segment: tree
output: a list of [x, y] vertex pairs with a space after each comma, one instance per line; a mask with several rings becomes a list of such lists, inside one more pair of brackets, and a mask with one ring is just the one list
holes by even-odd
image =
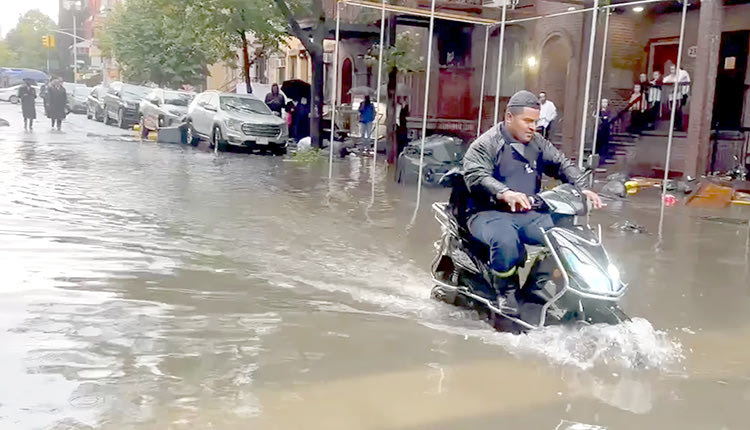
[[18, 61], [18, 57], [15, 51], [11, 50], [6, 41], [0, 39], [0, 66], [12, 66], [16, 65]]
[[[199, 28], [210, 28], [210, 36], [201, 35], [203, 43], [207, 43], [218, 58], [231, 65], [235, 65], [237, 48], [242, 51], [242, 70], [248, 92], [252, 92], [249, 71], [251, 65], [259, 58], [278, 50], [286, 35], [284, 23], [281, 16], [269, 1], [262, 0], [189, 0], [185, 2], [186, 8], [187, 22], [195, 24]], [[252, 44], [256, 45], [256, 49], [251, 52], [249, 45], [248, 35], [252, 36]]]
[[[48, 56], [48, 49], [42, 46], [42, 36], [51, 34], [51, 30], [55, 29], [56, 25], [52, 19], [38, 10], [34, 9], [27, 12], [19, 18], [17, 26], [8, 32], [5, 42], [7, 45], [8, 50], [12, 52], [9, 56], [8, 60], [13, 61], [14, 67], [30, 68], [42, 70], [46, 69], [46, 65]], [[0, 56], [3, 50], [0, 47]]]
[[195, 43], [193, 32], [199, 30], [194, 28], [189, 31], [185, 28], [184, 11], [175, 0], [131, 0], [123, 4], [118, 4], [107, 19], [103, 33], [98, 35], [101, 46], [106, 55], [116, 58], [127, 80], [135, 82], [153, 82], [159, 85], [170, 85], [175, 86], [185, 83], [195, 84], [202, 80], [203, 66], [212, 59], [211, 54], [200, 45]]
[[[323, 6], [323, 0], [311, 0], [310, 4], [290, 3], [285, 0], [274, 0], [279, 10], [286, 20], [289, 32], [301, 42], [309, 54], [312, 64], [312, 73], [310, 127], [311, 144], [316, 147], [322, 146], [320, 136], [323, 99], [324, 73], [323, 42], [329, 31], [329, 27], [326, 22], [326, 16]], [[306, 21], [305, 29], [301, 24], [302, 19]]]

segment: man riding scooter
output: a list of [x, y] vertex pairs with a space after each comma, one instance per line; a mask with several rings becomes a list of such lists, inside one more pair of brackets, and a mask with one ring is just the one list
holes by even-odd
[[[519, 286], [518, 265], [524, 261], [526, 256], [524, 244], [538, 245], [543, 243], [542, 229], [546, 230], [553, 227], [553, 222], [549, 214], [533, 211], [530, 197], [540, 192], [542, 173], [568, 183], [574, 183], [581, 175], [579, 169], [547, 140], [536, 132], [540, 111], [540, 100], [531, 92], [523, 90], [510, 97], [503, 122], [494, 126], [477, 139], [468, 149], [463, 162], [465, 183], [474, 197], [468, 211], [467, 226], [472, 236], [490, 248], [490, 266], [493, 277], [492, 284], [500, 307], [513, 312], [518, 308], [515, 294]], [[593, 191], [583, 190], [594, 209], [602, 207], [601, 199]]]

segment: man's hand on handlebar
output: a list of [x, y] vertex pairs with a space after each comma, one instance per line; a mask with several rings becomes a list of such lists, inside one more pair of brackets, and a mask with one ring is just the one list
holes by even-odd
[[604, 207], [604, 205], [601, 199], [598, 194], [593, 191], [589, 190], [583, 190], [583, 194], [587, 197], [590, 202], [593, 209], [599, 209], [603, 207]]
[[529, 198], [526, 194], [510, 190], [506, 190], [496, 196], [497, 200], [501, 201], [505, 201], [509, 206], [512, 212], [524, 212], [532, 209], [532, 205]]

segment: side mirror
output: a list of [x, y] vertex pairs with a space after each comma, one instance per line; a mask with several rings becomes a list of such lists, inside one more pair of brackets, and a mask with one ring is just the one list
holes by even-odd
[[152, 99], [151, 101], [154, 105], [159, 106], [160, 104], [160, 100], [158, 99]]

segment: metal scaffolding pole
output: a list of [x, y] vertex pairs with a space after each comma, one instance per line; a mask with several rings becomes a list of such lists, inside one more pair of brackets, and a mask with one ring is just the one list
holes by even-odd
[[331, 127], [329, 149], [329, 170], [328, 175], [329, 183], [332, 178], [333, 152], [335, 132], [336, 107], [338, 100], [338, 61], [339, 51], [340, 29], [340, 13], [341, 3], [337, 1], [336, 6], [336, 16], [335, 39], [333, 66], [333, 79], [332, 88], [333, 92], [332, 97], [333, 102], [331, 116]]
[[507, 6], [507, 2], [504, 2], [502, 9], [502, 17], [500, 25], [499, 43], [498, 50], [498, 67], [496, 81], [494, 111], [494, 119], [493, 126], [498, 123], [499, 109], [499, 102], [501, 94], [500, 88], [501, 86], [501, 79], [504, 37], [505, 26]]
[[608, 45], [608, 35], [609, 23], [611, 11], [608, 8], [605, 12], [605, 26], [604, 30], [602, 51], [599, 78], [597, 98], [597, 107], [595, 113], [595, 120], [594, 133], [592, 145], [592, 155], [596, 150], [596, 146], [598, 134], [599, 121], [601, 106], [603, 81], [605, 65], [607, 45]]
[[[380, 102], [382, 79], [383, 47], [384, 41], [385, 19], [385, 0], [382, 0], [381, 16], [380, 37], [378, 67], [378, 73], [377, 84], [375, 117], [373, 147], [372, 176], [371, 180], [373, 188], [374, 189], [377, 162], [377, 149], [379, 134], [379, 119], [378, 110], [380, 107]], [[387, 138], [387, 130], [386, 132], [386, 140]]]
[[426, 137], [426, 128], [428, 113], [428, 108], [430, 88], [430, 73], [431, 69], [433, 36], [434, 35], [435, 7], [436, 0], [431, 0], [431, 7], [428, 40], [428, 45], [427, 62], [425, 74], [425, 90], [423, 108], [423, 115], [421, 135], [421, 141], [420, 160], [418, 176], [417, 197], [416, 204], [411, 223], [415, 221], [416, 217], [421, 201], [421, 193], [423, 178], [424, 152], [424, 148]]
[[583, 169], [587, 120], [588, 118], [588, 106], [590, 94], [590, 89], [592, 69], [597, 22], [599, 0], [594, 0], [594, 7], [592, 11], [592, 19], [588, 57], [587, 71], [585, 83], [583, 108], [580, 143], [578, 158], [578, 167]]
[[477, 123], [477, 138], [481, 133], [481, 128], [483, 109], [483, 102], [485, 86], [487, 58], [488, 50], [488, 46], [490, 30], [490, 26], [485, 26], [485, 38], [483, 58], [483, 62], [481, 84], [480, 96], [479, 103], [479, 109]]
[[675, 66], [676, 68], [676, 77], [672, 93], [672, 97], [670, 119], [664, 175], [662, 187], [660, 214], [659, 229], [658, 233], [660, 239], [662, 239], [665, 204], [664, 197], [667, 191], [667, 181], [669, 176], [671, 152], [672, 148], [676, 110], [678, 88], [680, 83], [680, 75], [686, 17], [687, 12], [688, 0], [681, 0], [683, 4], [682, 11], [680, 33], [678, 48], [677, 62]]

